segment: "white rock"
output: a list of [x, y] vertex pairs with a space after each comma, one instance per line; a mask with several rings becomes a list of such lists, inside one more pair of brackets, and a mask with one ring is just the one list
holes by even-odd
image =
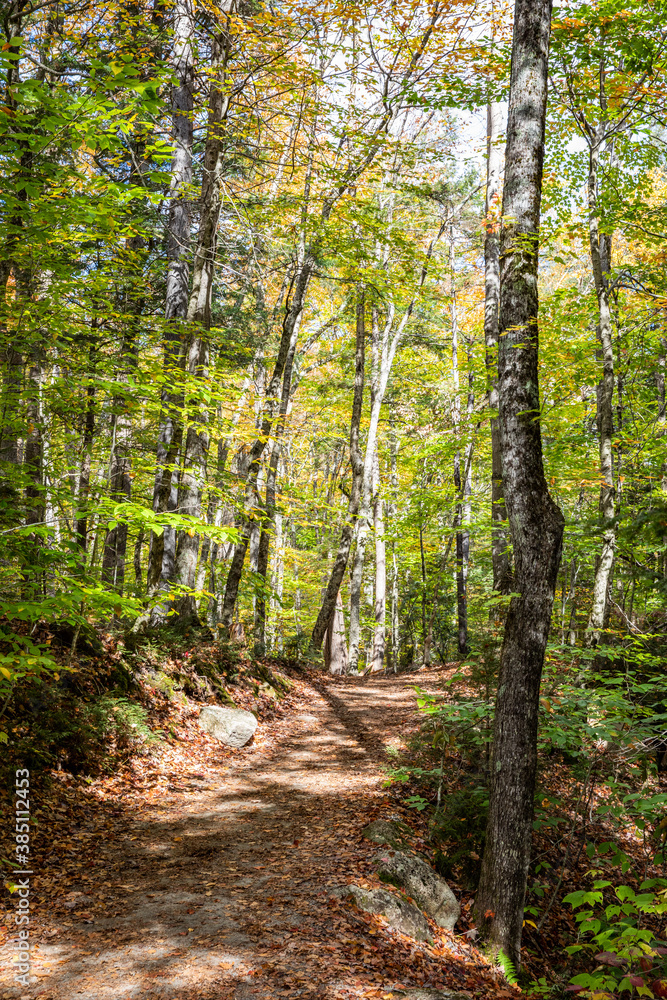
[[460, 905], [448, 884], [427, 864], [419, 858], [388, 848], [375, 858], [374, 862], [381, 880], [392, 884], [404, 890], [426, 914], [440, 926], [451, 931], [460, 915]]
[[199, 717], [200, 726], [211, 735], [226, 745], [234, 747], [241, 747], [248, 743], [256, 731], [258, 723], [256, 717], [250, 712], [242, 710], [216, 706], [205, 706], [201, 711]]
[[352, 897], [357, 907], [367, 912], [378, 914], [385, 918], [390, 928], [418, 940], [432, 941], [428, 923], [422, 912], [415, 906], [399, 895], [388, 892], [382, 889], [368, 889], [352, 884], [336, 889], [332, 894], [339, 898]]

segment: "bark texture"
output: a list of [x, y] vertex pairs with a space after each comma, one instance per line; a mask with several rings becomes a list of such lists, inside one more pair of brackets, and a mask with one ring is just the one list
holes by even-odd
[[380, 489], [379, 463], [376, 449], [375, 457], [373, 483], [373, 506], [375, 545], [375, 602], [374, 606], [375, 616], [375, 626], [373, 647], [371, 663], [371, 673], [382, 669], [384, 662], [386, 638], [386, 547], [384, 533], [384, 504]]
[[597, 387], [597, 421], [601, 483], [599, 509], [603, 530], [601, 551], [597, 561], [592, 594], [592, 604], [584, 643], [590, 648], [597, 646], [606, 622], [613, 569], [616, 540], [615, 510], [616, 506], [613, 455], [614, 360], [609, 285], [612, 240], [611, 236], [600, 231], [599, 220], [598, 189], [599, 158], [606, 131], [607, 122], [605, 118], [590, 140], [588, 190], [589, 228], [589, 243], [598, 309], [597, 331], [600, 348], [599, 352], [603, 367], [602, 378]]
[[537, 753], [537, 730], [540, 682], [562, 546], [563, 516], [550, 497], [543, 470], [538, 379], [538, 242], [543, 165], [551, 0], [517, 0], [515, 10], [503, 209], [504, 224], [501, 241], [501, 285], [499, 337], [499, 419], [503, 480], [516, 568], [515, 591], [506, 620], [499, 674], [495, 719], [489, 820], [480, 883], [474, 907], [477, 925], [494, 950], [501, 950], [519, 969], [525, 892], [530, 850]]
[[[214, 40], [212, 56], [215, 70], [210, 89], [206, 144], [204, 158], [200, 207], [200, 227], [193, 269], [193, 279], [187, 314], [187, 322], [190, 329], [187, 372], [193, 387], [192, 395], [187, 401], [188, 421], [183, 467], [178, 497], [179, 513], [199, 520], [201, 515], [203, 491], [206, 483], [209, 444], [208, 423], [208, 408], [203, 397], [209, 373], [209, 331], [211, 323], [211, 306], [217, 247], [217, 235], [222, 193], [223, 129], [229, 111], [230, 99], [226, 78], [231, 41], [227, 29], [219, 32]], [[191, 530], [180, 533], [176, 553], [175, 576], [178, 584], [191, 590], [195, 585], [200, 536]], [[179, 601], [179, 613], [187, 618], [196, 616], [195, 598], [186, 592]]]
[[[96, 346], [92, 345], [89, 354], [90, 375], [86, 389], [86, 400], [85, 421], [82, 439], [82, 449], [77, 494], [77, 504], [78, 510], [76, 522], [76, 529], [77, 543], [84, 554], [87, 550], [88, 528], [88, 516], [87, 507], [89, 499], [92, 455], [95, 427], [95, 401], [96, 389], [93, 375], [96, 364]], [[93, 331], [96, 331], [96, 323], [93, 323]]]
[[[466, 445], [463, 455], [457, 450], [454, 459], [454, 484], [459, 497], [455, 516], [456, 542], [457, 635], [458, 654], [462, 657], [467, 656], [469, 651], [468, 634], [468, 612], [467, 585], [469, 565], [470, 539], [469, 525], [470, 521], [472, 484], [471, 475], [472, 441]], [[450, 225], [450, 259], [452, 343], [452, 363], [454, 390], [452, 409], [453, 423], [456, 437], [460, 440], [461, 411], [459, 353], [459, 336], [457, 304], [454, 276], [454, 240], [453, 225]], [[474, 407], [472, 376], [469, 373], [469, 381], [466, 414], [469, 419]], [[463, 471], [461, 466], [463, 457]]]
[[342, 598], [339, 590], [337, 597], [333, 614], [330, 620], [325, 634], [323, 655], [326, 670], [333, 675], [342, 675], [348, 673], [348, 659]]
[[[182, 427], [184, 343], [189, 291], [189, 252], [190, 246], [194, 87], [194, 17], [192, 0], [176, 0], [175, 9], [172, 63], [175, 80], [172, 90], [172, 131], [175, 147], [171, 173], [169, 214], [167, 225], [167, 249], [168, 261], [166, 286], [164, 360], [165, 386], [162, 392], [162, 405], [156, 453], [157, 467], [152, 509], [157, 513], [165, 513], [172, 505], [172, 481], [182, 440]], [[160, 535], [154, 534], [151, 541], [147, 586], [149, 594], [161, 583], [166, 584], [173, 578], [176, 536], [173, 529], [166, 528]]]
[[349, 445], [352, 471], [352, 481], [347, 514], [322, 604], [312, 632], [311, 642], [314, 649], [319, 650], [330, 622], [334, 613], [344, 573], [347, 565], [361, 498], [364, 475], [364, 464], [359, 443], [359, 433], [363, 401], [365, 366], [365, 306], [363, 293], [359, 292], [357, 306], [355, 356], [355, 376]]
[[[113, 403], [112, 446], [109, 481], [109, 496], [116, 503], [128, 502], [131, 498], [132, 488], [132, 431], [133, 419], [130, 389], [128, 383], [136, 366], [135, 329], [134, 321], [130, 319], [128, 332], [124, 338], [121, 353], [120, 391], [114, 395]], [[102, 565], [102, 577], [122, 595], [124, 584], [128, 529], [128, 524], [120, 521], [105, 536]]]
[[486, 220], [486, 230], [484, 247], [485, 269], [485, 303], [484, 322], [485, 352], [487, 369], [489, 406], [491, 410], [492, 484], [491, 496], [493, 589], [503, 594], [510, 594], [512, 585], [506, 510], [503, 491], [499, 425], [497, 416], [498, 404], [498, 387], [497, 362], [500, 286], [499, 238], [500, 223], [500, 181], [502, 156], [498, 143], [502, 127], [502, 104], [491, 102], [487, 107], [487, 173], [485, 206]]

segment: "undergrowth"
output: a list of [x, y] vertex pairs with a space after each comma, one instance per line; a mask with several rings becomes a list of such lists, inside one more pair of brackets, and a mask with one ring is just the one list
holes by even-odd
[[[657, 750], [665, 717], [660, 695], [662, 679], [642, 668], [619, 679], [601, 656], [587, 664], [586, 684], [582, 683], [581, 663], [553, 656], [545, 669], [540, 708], [539, 757], [532, 856], [525, 907], [521, 983], [530, 995], [554, 998], [578, 994], [586, 998], [667, 997], [667, 870], [663, 850], [667, 821], [667, 796], [661, 786]], [[446, 671], [440, 691], [414, 689], [424, 722], [405, 753], [394, 758], [388, 780], [402, 790], [402, 802], [419, 812], [435, 869], [463, 896], [462, 927], [475, 934], [469, 916], [480, 873], [488, 814], [493, 706], [497, 657], [488, 649], [469, 662]]]
[[4, 721], [7, 737], [2, 763], [3, 779], [9, 781], [16, 767], [29, 768], [36, 778], [54, 768], [78, 775], [109, 773], [135, 755], [144, 756], [159, 751], [160, 742], [169, 737], [168, 718], [172, 703], [216, 703], [246, 708], [263, 717], [270, 716], [278, 701], [289, 691], [292, 681], [271, 662], [252, 657], [233, 643], [214, 641], [207, 630], [171, 628], [142, 637], [120, 630], [92, 634], [73, 657], [70, 634], [42, 628], [57, 670], [23, 680], [6, 706]]

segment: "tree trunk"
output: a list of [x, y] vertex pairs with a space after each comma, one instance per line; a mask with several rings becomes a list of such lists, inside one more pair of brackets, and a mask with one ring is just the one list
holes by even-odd
[[507, 614], [499, 672], [495, 719], [489, 816], [480, 882], [475, 902], [475, 920], [494, 950], [502, 950], [518, 970], [520, 965], [524, 899], [529, 864], [537, 754], [537, 732], [540, 683], [562, 546], [563, 516], [550, 496], [543, 469], [538, 378], [538, 244], [544, 146], [551, 0], [516, 0], [514, 23], [503, 210], [504, 225], [501, 240], [501, 287], [499, 337], [499, 424], [504, 488], [516, 567], [515, 592]]
[[274, 442], [267, 471], [265, 501], [265, 515], [262, 523], [259, 541], [257, 564], [257, 573], [262, 582], [260, 591], [256, 597], [254, 623], [255, 645], [259, 656], [266, 653], [266, 586], [268, 571], [271, 533], [276, 515], [276, 488], [278, 469], [281, 450], [281, 441], [278, 437]]
[[346, 520], [343, 526], [338, 547], [322, 604], [312, 632], [311, 641], [313, 647], [316, 651], [320, 649], [327, 629], [334, 613], [344, 573], [347, 565], [361, 498], [364, 475], [364, 464], [359, 445], [359, 433], [362, 411], [365, 368], [365, 306], [363, 288], [359, 288], [357, 302], [355, 358], [355, 378], [350, 433], [350, 458], [352, 470], [352, 480]]
[[[166, 324], [164, 350], [165, 386], [162, 391], [162, 409], [158, 434], [153, 508], [156, 513], [165, 513], [169, 508], [175, 466], [182, 441], [182, 428], [184, 345], [184, 323], [188, 311], [189, 269], [188, 259], [191, 227], [191, 201], [194, 89], [194, 17], [192, 0], [175, 0], [172, 66], [176, 82], [172, 89], [172, 131], [175, 147], [171, 173], [169, 214], [167, 225], [167, 252], [168, 260], [165, 305]], [[148, 592], [153, 593], [160, 583], [167, 585], [174, 577], [176, 535], [174, 529], [165, 529], [160, 535], [154, 534], [151, 541], [147, 585]]]
[[393, 320], [393, 310], [381, 337], [378, 311], [375, 305], [372, 310], [371, 344], [372, 348], [371, 381], [370, 389], [371, 403], [370, 420], [364, 460], [364, 474], [362, 488], [361, 513], [358, 520], [356, 533], [357, 541], [351, 577], [350, 593], [349, 657], [348, 668], [350, 672], [357, 672], [359, 658], [361, 597], [366, 548], [373, 506], [373, 480], [377, 457], [377, 439], [380, 413], [396, 349], [405, 324], [403, 323], [391, 342], [390, 337]]
[[283, 651], [282, 629], [279, 625], [279, 617], [282, 606], [284, 575], [283, 520], [283, 514], [276, 514], [275, 521], [276, 531], [271, 582], [270, 620], [268, 640], [269, 648], [274, 649], [279, 652]]
[[512, 584], [506, 509], [504, 500], [498, 417], [498, 382], [497, 373], [498, 317], [500, 290], [499, 238], [500, 218], [500, 179], [502, 155], [498, 145], [503, 123], [501, 103], [490, 102], [487, 107], [487, 171], [485, 212], [486, 216], [486, 231], [484, 248], [485, 266], [485, 305], [484, 320], [485, 354], [487, 371], [488, 400], [492, 415], [490, 420], [492, 461], [492, 481], [491, 498], [493, 590], [504, 594], [510, 594]]
[[26, 420], [27, 424], [24, 463], [26, 482], [25, 494], [26, 500], [26, 508], [25, 525], [42, 525], [45, 514], [43, 473], [43, 428], [42, 395], [43, 363], [41, 348], [38, 344], [33, 350], [28, 367], [26, 391]]
[[[117, 503], [128, 502], [131, 497], [131, 471], [132, 415], [127, 380], [136, 363], [134, 339], [135, 331], [133, 322], [131, 328], [124, 338], [121, 350], [121, 376], [124, 391], [115, 395], [113, 400], [112, 445], [109, 480], [109, 498]], [[124, 585], [126, 552], [128, 533], [128, 524], [120, 521], [106, 534], [102, 563], [102, 578], [122, 595]]]
[[342, 598], [339, 590], [336, 599], [334, 612], [330, 620], [325, 633], [323, 656], [326, 670], [333, 675], [343, 675], [349, 672], [344, 616]]
[[[398, 672], [400, 648], [398, 566], [396, 554], [396, 542], [392, 539], [391, 547], [392, 553], [391, 602], [391, 662], [388, 654], [388, 664], [394, 673]], [[390, 409], [390, 432], [389, 436], [390, 454], [391, 502], [388, 512], [390, 518], [396, 518], [399, 481], [397, 467], [397, 442], [393, 409]], [[396, 530], [394, 526], [392, 530], [392, 537]]]
[[420, 556], [422, 586], [421, 591], [421, 620], [422, 642], [423, 655], [422, 660], [423, 666], [428, 666], [430, 662], [430, 650], [429, 631], [427, 627], [427, 577], [425, 555], [423, 540], [423, 525], [420, 519], [419, 532]]
[[667, 340], [661, 337], [658, 355], [658, 366], [656, 372], [656, 383], [658, 407], [658, 421], [660, 425], [659, 433], [663, 433], [663, 426], [667, 420], [666, 394], [665, 389], [666, 384], [665, 377], [665, 372], [667, 365]]
[[[192, 402], [199, 410], [196, 423], [191, 423], [187, 432], [183, 467], [178, 494], [178, 510], [181, 515], [199, 519], [201, 515], [202, 494], [206, 483], [207, 462], [209, 441], [206, 405], [198, 398]], [[195, 587], [197, 562], [200, 539], [199, 534], [192, 528], [179, 533], [176, 551], [175, 578], [177, 583], [191, 591]], [[202, 383], [207, 379], [209, 367], [209, 337], [196, 335], [192, 340], [188, 366], [190, 376]], [[185, 592], [178, 600], [178, 614], [187, 618], [196, 616], [195, 598], [192, 593]]]
[[141, 554], [144, 537], [144, 531], [141, 529], [136, 539], [134, 549], [133, 560], [133, 564], [135, 579], [135, 594], [140, 595], [142, 588]]
[[[246, 480], [243, 520], [240, 527], [240, 540], [235, 546], [226, 584], [221, 618], [222, 626], [227, 630], [231, 627], [246, 553], [252, 533], [258, 525], [256, 511], [261, 506], [258, 495], [258, 481], [261, 468], [261, 460], [273, 422], [273, 416], [270, 409], [262, 421], [262, 433], [251, 447], [249, 468]], [[275, 442], [280, 440], [291, 394], [293, 367], [303, 302], [313, 269], [300, 273], [298, 285], [294, 298], [300, 297], [300, 303], [295, 310], [294, 301], [285, 319], [281, 344], [270, 384], [266, 391], [266, 400], [274, 400], [282, 377], [282, 385]], [[287, 329], [290, 333], [289, 341], [285, 344]]]
[[598, 334], [603, 371], [602, 379], [597, 388], [597, 423], [599, 442], [600, 471], [602, 479], [600, 491], [599, 510], [603, 527], [602, 546], [595, 573], [591, 607], [584, 644], [591, 649], [597, 646], [606, 623], [616, 541], [615, 509], [616, 505], [613, 460], [613, 418], [614, 366], [611, 313], [608, 283], [611, 264], [611, 236], [600, 232], [599, 225], [598, 181], [599, 157], [606, 129], [606, 120], [598, 128], [590, 141], [588, 186], [589, 238], [591, 258], [598, 308]]
[[[209, 442], [208, 425], [208, 408], [197, 388], [202, 389], [207, 385], [209, 367], [209, 332], [211, 321], [211, 304], [217, 245], [217, 232], [221, 203], [223, 147], [222, 126], [228, 115], [230, 99], [225, 83], [231, 42], [228, 31], [222, 30], [214, 39], [212, 55], [214, 73], [211, 83], [206, 145], [204, 155], [198, 244], [193, 267], [193, 280], [187, 315], [188, 325], [194, 328], [189, 345], [187, 372], [196, 387], [187, 403], [189, 424], [186, 439], [182, 478], [179, 485], [179, 512], [194, 519], [200, 519], [202, 496], [206, 481]], [[190, 590], [194, 589], [200, 537], [193, 529], [181, 533], [177, 544], [175, 574], [177, 584]], [[194, 595], [185, 592], [178, 602], [179, 615], [186, 617], [197, 617]]]
[[376, 450], [376, 461], [374, 468], [373, 511], [374, 518], [375, 554], [375, 627], [371, 667], [371, 672], [379, 671], [383, 668], [385, 651], [386, 615], [386, 550], [384, 532], [384, 513], [383, 500], [380, 489], [379, 463]]
[[[88, 520], [87, 509], [90, 491], [90, 479], [95, 426], [95, 400], [96, 390], [94, 380], [96, 352], [96, 347], [92, 345], [89, 352], [89, 373], [86, 391], [86, 403], [85, 422], [82, 440], [82, 451], [77, 494], [77, 509], [76, 528], [77, 544], [84, 554], [87, 550]], [[95, 332], [96, 323], [92, 327]]]
[[[4, 368], [2, 402], [2, 414], [0, 428], [0, 461], [19, 465], [19, 404], [22, 376], [22, 357], [12, 344], [7, 343], [3, 353]], [[7, 340], [7, 331], [3, 327], [0, 331], [6, 344]], [[4, 297], [5, 291], [4, 286], [0, 286], [0, 293]]]
[[370, 499], [366, 497], [363, 483], [362, 492], [361, 511], [358, 518], [356, 528], [356, 544], [350, 578], [350, 607], [348, 668], [350, 672], [357, 672], [358, 668], [361, 630], [361, 603], [363, 576], [370, 512]]
[[[468, 611], [467, 586], [469, 559], [469, 532], [471, 480], [471, 442], [466, 447], [464, 455], [464, 474], [462, 479], [461, 472], [461, 451], [459, 445], [454, 458], [454, 482], [458, 497], [455, 519], [456, 536], [457, 637], [458, 655], [463, 658], [467, 656], [469, 651], [468, 634]], [[452, 338], [452, 365], [454, 389], [452, 404], [452, 420], [455, 435], [460, 446], [461, 430], [461, 417], [458, 314], [454, 276], [454, 240], [452, 223], [450, 227], [450, 283]], [[467, 411], [469, 415], [475, 402], [469, 386]]]

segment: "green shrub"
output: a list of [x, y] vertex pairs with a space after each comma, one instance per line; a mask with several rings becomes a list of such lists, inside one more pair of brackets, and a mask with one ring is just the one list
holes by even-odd
[[109, 693], [88, 701], [69, 694], [58, 687], [43, 686], [28, 703], [28, 711], [22, 714], [21, 721], [9, 726], [9, 739], [7, 749], [7, 762], [10, 769], [16, 761], [34, 771], [58, 766], [74, 774], [110, 771], [132, 751], [158, 743], [162, 737], [161, 732], [154, 732], [148, 724], [146, 708], [121, 695]]
[[457, 878], [473, 890], [478, 883], [485, 840], [489, 801], [488, 789], [484, 786], [470, 784], [445, 797], [441, 808], [435, 812], [430, 825], [431, 840], [436, 846], [434, 862], [437, 872], [446, 879], [456, 872]]

